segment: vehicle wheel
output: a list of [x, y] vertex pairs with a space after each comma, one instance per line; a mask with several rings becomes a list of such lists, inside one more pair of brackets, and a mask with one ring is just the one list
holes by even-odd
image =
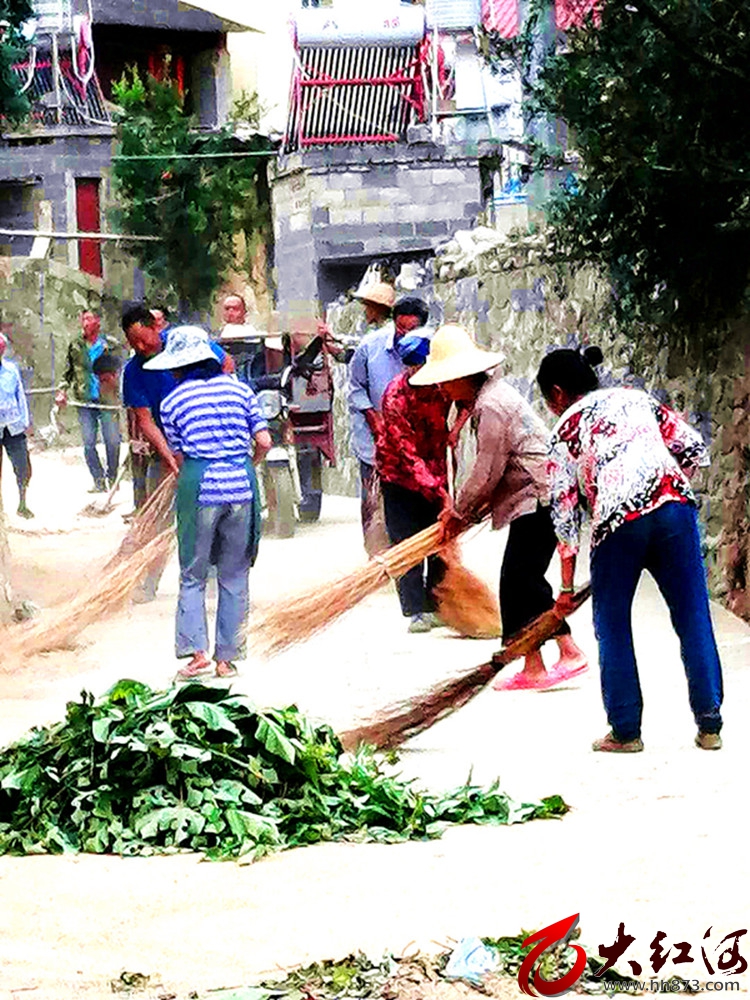
[[288, 538], [294, 535], [296, 522], [295, 493], [291, 470], [285, 466], [280, 466], [269, 470], [270, 487], [268, 500], [269, 510], [269, 524], [274, 535], [279, 538]]
[[[299, 516], [300, 521], [304, 523], [310, 523], [318, 521], [321, 513], [322, 497], [322, 464], [320, 452], [316, 450], [310, 459], [309, 465], [305, 472], [302, 484], [302, 501], [300, 505]], [[300, 455], [300, 465], [301, 477], [303, 474], [303, 464]]]

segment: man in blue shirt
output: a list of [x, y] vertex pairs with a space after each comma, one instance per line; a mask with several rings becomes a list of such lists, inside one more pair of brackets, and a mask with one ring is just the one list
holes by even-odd
[[19, 493], [19, 504], [16, 512], [26, 519], [34, 516], [26, 505], [26, 493], [30, 472], [27, 443], [27, 433], [30, 423], [28, 404], [18, 367], [4, 358], [7, 342], [6, 337], [0, 332], [0, 468], [3, 446], [9, 455], [17, 481]]
[[[119, 413], [113, 408], [100, 405], [100, 389], [99, 380], [93, 371], [94, 362], [106, 352], [117, 350], [117, 342], [101, 335], [101, 317], [93, 310], [86, 310], [81, 315], [82, 334], [68, 346], [66, 369], [55, 402], [60, 406], [66, 406], [69, 392], [78, 406], [78, 415], [86, 463], [94, 481], [93, 492], [106, 492], [108, 480], [111, 487], [117, 477], [121, 439], [119, 420]], [[106, 478], [97, 449], [97, 439], [99, 427], [105, 446], [107, 470]]]
[[[178, 384], [171, 371], [156, 371], [145, 369], [146, 362], [160, 354], [166, 344], [166, 331], [159, 331], [157, 321], [149, 310], [142, 306], [134, 306], [123, 314], [122, 326], [127, 340], [135, 354], [125, 366], [123, 378], [123, 401], [138, 439], [146, 442], [152, 460], [150, 465], [158, 468], [150, 469], [146, 479], [159, 481], [167, 471], [178, 472], [179, 468], [163, 433], [160, 411], [161, 403]], [[224, 371], [231, 371], [230, 360], [221, 347], [212, 343], [212, 351], [220, 362]], [[147, 496], [154, 490], [147, 485]]]

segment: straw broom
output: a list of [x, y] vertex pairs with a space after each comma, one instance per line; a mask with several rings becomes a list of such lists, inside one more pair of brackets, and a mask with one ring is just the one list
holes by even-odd
[[[444, 525], [439, 521], [396, 545], [371, 558], [364, 566], [324, 585], [320, 584], [276, 603], [253, 617], [249, 626], [249, 640], [255, 652], [262, 656], [273, 656], [295, 644], [305, 641], [384, 586], [397, 580], [412, 568], [445, 548], [466, 531], [483, 521], [490, 513], [489, 504], [473, 510], [471, 521], [447, 534]], [[457, 627], [460, 615], [450, 608], [460, 591], [468, 591], [476, 595], [487, 587], [462, 566], [463, 578], [451, 594], [450, 582], [444, 588], [439, 613], [453, 619], [452, 627]], [[492, 598], [483, 597], [483, 606], [479, 618], [472, 623], [473, 630], [463, 634], [499, 636], [499, 624], [492, 611], [487, 614], [487, 604]], [[459, 562], [456, 548], [453, 560], [448, 554], [448, 567], [455, 570]]]
[[102, 574], [93, 576], [90, 583], [79, 591], [76, 596], [53, 609], [42, 617], [24, 625], [7, 629], [2, 642], [2, 662], [15, 666], [19, 660], [42, 652], [68, 647], [82, 630], [124, 606], [135, 587], [151, 568], [167, 555], [174, 541], [174, 531], [168, 527], [126, 558], [122, 559]]
[[3, 664], [14, 664], [26, 657], [70, 645], [83, 629], [115, 612], [124, 606], [138, 583], [154, 568], [167, 558], [174, 541], [174, 532], [170, 522], [177, 476], [170, 474], [159, 486], [137, 514], [118, 549], [99, 574], [95, 575], [88, 586], [41, 618], [19, 627], [7, 629], [3, 637], [1, 659]]
[[127, 468], [127, 462], [121, 462], [116, 478], [103, 504], [95, 500], [86, 505], [80, 512], [81, 515], [94, 517], [105, 516], [113, 510], [113, 503], [114, 497], [120, 486]]
[[478, 638], [499, 638], [501, 633], [500, 611], [497, 598], [485, 583], [462, 564], [457, 543], [452, 542], [439, 551], [446, 568], [444, 576], [433, 592], [437, 603], [437, 612], [443, 623], [465, 637]]
[[130, 526], [117, 551], [104, 567], [104, 574], [141, 549], [164, 530], [170, 524], [177, 479], [175, 473], [169, 473], [137, 513]]
[[[397, 747], [407, 739], [423, 731], [465, 705], [486, 686], [503, 667], [514, 660], [538, 648], [545, 641], [553, 636], [564, 619], [554, 608], [538, 617], [519, 633], [487, 663], [482, 664], [465, 674], [439, 683], [423, 694], [385, 710], [358, 727], [338, 734], [344, 749], [352, 750], [361, 744], [368, 744], [378, 749]], [[578, 609], [589, 597], [591, 587], [587, 585], [575, 593], [573, 611]]]
[[262, 655], [275, 655], [292, 645], [306, 640], [390, 582], [397, 579], [428, 556], [437, 552], [445, 542], [443, 525], [438, 522], [373, 558], [364, 566], [324, 586], [318, 585], [293, 597], [279, 601], [253, 618], [250, 624], [250, 640], [254, 649]]

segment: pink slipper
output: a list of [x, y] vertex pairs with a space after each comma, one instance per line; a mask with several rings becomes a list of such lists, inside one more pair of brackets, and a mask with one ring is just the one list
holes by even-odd
[[584, 664], [573, 668], [564, 668], [550, 671], [547, 678], [539, 685], [537, 685], [538, 689], [547, 689], [575, 678], [588, 670], [588, 664]]
[[549, 675], [545, 675], [537, 677], [531, 677], [520, 670], [515, 675], [505, 678], [498, 678], [492, 685], [494, 690], [527, 690], [542, 689], [549, 686]]

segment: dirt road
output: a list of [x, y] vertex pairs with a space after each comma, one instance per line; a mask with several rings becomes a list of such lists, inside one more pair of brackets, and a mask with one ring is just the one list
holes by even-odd
[[[662, 929], [670, 942], [691, 941], [696, 964], [681, 974], [707, 978], [699, 952], [703, 943], [709, 957], [723, 935], [747, 926], [750, 870], [742, 817], [750, 734], [745, 722], [750, 701], [750, 628], [718, 607], [714, 610], [726, 678], [725, 749], [718, 754], [697, 751], [677, 643], [661, 600], [648, 580], [639, 592], [634, 617], [646, 708], [643, 755], [593, 755], [589, 742], [606, 731], [595, 670], [567, 687], [548, 692], [483, 693], [462, 711], [411, 742], [401, 757], [402, 771], [434, 789], [501, 776], [503, 788], [521, 800], [559, 792], [574, 809], [565, 819], [497, 829], [451, 829], [441, 841], [400, 845], [327, 845], [288, 852], [249, 866], [203, 863], [193, 856], [128, 860], [94, 856], [0, 858], [0, 1000], [34, 989], [36, 996], [111, 995], [109, 984], [124, 969], [150, 974], [155, 996], [250, 983], [263, 972], [356, 951], [398, 953], [415, 944], [430, 951], [460, 936], [514, 934], [581, 912], [582, 940], [596, 953], [598, 944], [612, 944], [621, 920], [636, 939], [627, 955], [649, 970], [650, 941]], [[295, 704], [342, 729], [373, 710], [487, 658], [497, 644], [456, 639], [443, 631], [407, 636], [394, 594], [384, 590], [324, 634], [270, 662], [247, 663], [236, 686], [264, 705]], [[98, 694], [125, 675], [162, 687], [173, 676], [172, 638], [177, 568], [170, 565], [155, 603], [132, 608], [88, 630], [79, 649], [47, 655], [0, 677], [0, 742], [5, 744], [33, 725], [59, 719], [66, 700], [86, 688]], [[37, 521], [12, 523], [11, 543], [16, 593], [49, 606], [97, 569], [122, 535], [128, 495], [117, 512], [100, 521], [75, 516], [87, 502], [87, 475], [78, 455], [37, 455], [30, 501]], [[362, 558], [356, 501], [326, 496], [321, 524], [304, 527], [292, 541], [265, 540], [250, 585], [257, 604], [358, 565]], [[466, 546], [466, 561], [492, 582], [497, 576], [504, 537], [482, 529]], [[572, 619], [576, 637], [595, 661], [595, 645], [588, 607]], [[6, 510], [14, 507], [13, 483], [5, 479]]]

